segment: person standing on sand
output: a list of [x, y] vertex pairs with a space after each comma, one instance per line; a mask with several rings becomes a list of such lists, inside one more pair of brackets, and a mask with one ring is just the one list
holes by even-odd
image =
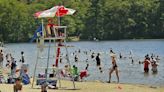
[[110, 51], [112, 62], [112, 68], [110, 70], [109, 75], [109, 79], [108, 83], [112, 82], [111, 81], [111, 75], [113, 72], [114, 71], [115, 71], [117, 78], [117, 83], [119, 83], [119, 78], [118, 71], [118, 67], [116, 61], [116, 57], [115, 53], [111, 50]]

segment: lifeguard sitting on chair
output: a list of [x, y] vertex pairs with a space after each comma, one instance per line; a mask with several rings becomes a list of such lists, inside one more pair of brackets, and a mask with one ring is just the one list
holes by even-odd
[[53, 19], [48, 19], [48, 23], [46, 27], [47, 28], [46, 33], [46, 37], [54, 37], [58, 34], [55, 34], [59, 32], [55, 32], [58, 30], [54, 30], [56, 29], [53, 27], [58, 26], [53, 23]]

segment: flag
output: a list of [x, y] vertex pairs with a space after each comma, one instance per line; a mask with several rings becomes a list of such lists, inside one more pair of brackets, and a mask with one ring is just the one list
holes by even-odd
[[43, 35], [42, 30], [42, 26], [41, 24], [35, 32], [31, 40], [29, 41], [32, 42], [38, 37]]

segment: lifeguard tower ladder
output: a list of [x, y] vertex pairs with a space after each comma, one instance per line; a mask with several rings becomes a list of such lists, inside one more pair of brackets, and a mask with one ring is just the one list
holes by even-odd
[[[52, 79], [60, 81], [59, 82], [59, 88], [61, 87], [60, 76], [59, 72], [60, 74], [61, 69], [58, 68], [58, 61], [55, 60], [58, 59], [59, 61], [60, 56], [60, 52], [58, 50], [63, 47], [66, 49], [66, 58], [69, 65], [71, 67], [70, 61], [69, 58], [68, 51], [67, 47], [71, 47], [66, 45], [66, 39], [67, 35], [66, 34], [66, 30], [67, 26], [54, 26], [54, 33], [53, 37], [51, 36], [47, 37], [45, 33], [46, 33], [46, 32], [43, 26], [43, 22], [42, 25], [42, 34], [38, 33], [38, 37], [36, 41], [37, 43], [37, 57], [35, 65], [33, 77], [32, 84], [32, 88], [34, 88], [35, 81], [38, 79], [41, 79], [39, 78], [38, 77], [37, 75], [36, 77], [36, 73], [40, 72], [37, 70], [39, 69], [40, 71], [44, 71], [40, 69], [45, 69], [45, 78], [40, 78], [43, 79], [45, 79], [46, 83], [48, 82], [48, 79]], [[54, 68], [49, 66], [51, 62], [49, 61], [51, 60], [56, 61], [55, 65], [56, 67], [58, 78], [49, 78], [49, 71], [50, 69], [54, 69]], [[57, 40], [63, 40], [62, 46], [57, 44], [58, 43]], [[75, 84], [74, 79], [72, 76], [73, 88], [74, 90], [75, 88]], [[47, 57], [45, 54], [43, 50], [45, 47], [47, 51]], [[62, 31], [59, 36], [58, 34], [57, 31], [61, 31], [62, 29]], [[45, 67], [39, 67], [41, 66], [38, 66], [42, 64]], [[54, 48], [54, 51], [50, 50], [53, 48]], [[54, 55], [51, 55], [52, 51]], [[45, 42], [48, 42], [46, 45]], [[46, 68], [45, 66], [46, 64]], [[52, 45], [54, 46], [51, 46]]]

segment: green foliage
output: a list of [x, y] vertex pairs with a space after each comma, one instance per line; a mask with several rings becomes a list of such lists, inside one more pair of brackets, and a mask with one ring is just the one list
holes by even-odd
[[40, 19], [36, 19], [32, 16], [35, 12], [40, 11], [51, 8], [55, 5], [59, 5], [61, 4], [67, 7], [77, 10], [76, 14], [72, 16], [66, 16], [61, 18], [61, 23], [68, 26], [68, 36], [80, 36], [80, 39], [85, 40], [91, 40], [95, 37], [101, 40], [120, 39], [146, 38], [164, 38], [164, 0], [0, 0], [0, 10], [1, 8], [0, 17], [0, 41], [15, 42], [27, 42], [32, 37], [34, 32], [41, 23]]

